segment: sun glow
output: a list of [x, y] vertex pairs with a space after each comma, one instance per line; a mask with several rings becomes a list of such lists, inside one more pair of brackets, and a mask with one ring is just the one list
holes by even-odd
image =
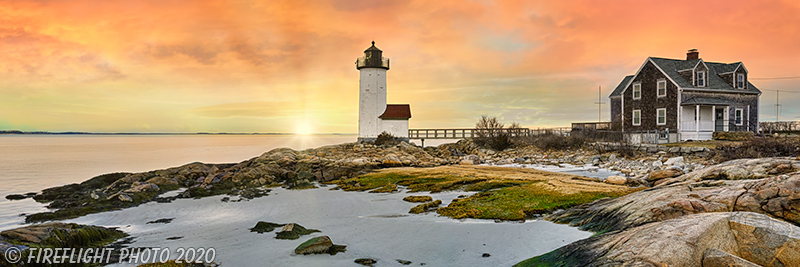
[[302, 123], [298, 123], [295, 127], [295, 134], [304, 135], [309, 135], [314, 133], [314, 130], [312, 124], [307, 122], [300, 122]]

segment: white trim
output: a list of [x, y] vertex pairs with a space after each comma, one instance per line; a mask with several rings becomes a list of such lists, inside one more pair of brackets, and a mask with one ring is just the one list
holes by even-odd
[[[696, 74], [695, 78], [696, 82], [695, 85], [698, 87], [708, 87], [708, 71], [697, 71]], [[704, 81], [702, 85], [700, 85], [700, 80]], [[700, 74], [702, 74], [703, 78], [701, 80], [700, 78]]]
[[677, 114], [677, 125], [676, 125], [678, 136], [678, 140], [680, 140], [680, 133], [682, 130], [682, 115], [683, 111], [681, 105], [680, 105], [682, 97], [682, 94], [683, 90], [679, 88], [676, 91], [677, 97], [677, 101], [676, 106], [677, 106], [676, 110], [678, 111]]
[[[736, 72], [735, 79], [735, 84], [737, 89], [745, 89], [746, 85], [745, 78], [745, 74], [737, 73]], [[739, 77], [743, 78], [741, 80], [741, 87], [739, 84]]]
[[719, 89], [699, 88], [682, 88], [680, 89], [691, 91], [711, 92], [722, 93], [728, 93], [749, 94], [756, 94], [760, 95], [761, 93], [752, 92], [752, 91], [731, 90]]
[[[665, 77], [657, 80], [657, 97], [666, 97], [667, 93], [667, 85]], [[663, 81], [664, 87], [664, 92], [662, 96], [659, 91], [659, 86]]]
[[740, 67], [744, 69], [745, 71], [745, 73], [749, 74], [749, 72], [743, 64], [742, 62], [738, 62], [740, 63], [738, 64], [736, 70], [735, 68], [733, 72], [736, 72]]
[[[739, 126], [743, 125], [744, 113], [742, 108], [736, 108], [735, 110], [734, 117], [734, 121], [735, 125]], [[737, 122], [737, 112], [739, 117]]]
[[[636, 110], [632, 110], [632, 125], [635, 126], [640, 126], [641, 124], [641, 110], [639, 109], [634, 109]], [[638, 119], [638, 123], [637, 124], [636, 119]], [[637, 117], [636, 115], [638, 114], [639, 116]]]
[[750, 118], [749, 120], [750, 111], [750, 107], [748, 104], [747, 109], [747, 116], [748, 120], [747, 129], [749, 131], [751, 131], [750, 126], [749, 128], [750, 124]]
[[625, 127], [624, 129], [625, 123], [624, 124], [625, 118], [624, 113], [625, 115], [624, 108], [625, 104], [624, 103], [624, 97], [622, 97], [621, 100], [621, 108], [620, 113], [621, 117], [620, 119], [621, 129], [624, 133]]
[[[632, 88], [632, 99], [637, 100], [641, 99], [642, 94], [641, 91], [641, 82], [636, 82], [638, 83], [633, 83]], [[637, 89], [636, 91], [637, 84], [638, 86], [638, 98], [636, 95]]]
[[[656, 124], [659, 125], [666, 125], [667, 117], [667, 115], [666, 108], [657, 108], [656, 111]], [[660, 115], [659, 117], [659, 112], [660, 112], [663, 111], [663, 118], [663, 122], [659, 122], [659, 119], [662, 118]]]

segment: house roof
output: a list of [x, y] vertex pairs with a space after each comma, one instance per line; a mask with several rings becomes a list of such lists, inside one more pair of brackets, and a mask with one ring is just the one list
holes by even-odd
[[610, 97], [620, 96], [622, 93], [622, 92], [627, 85], [634, 76], [635, 75], [629, 75], [625, 77], [624, 77], [622, 81], [620, 83], [614, 90], [611, 94]]
[[731, 101], [715, 98], [694, 98], [683, 101], [682, 101], [681, 105], [706, 105], [727, 106], [738, 105], [740, 104], [732, 101]]
[[[757, 87], [748, 82], [747, 89], [737, 89], [719, 76], [719, 74], [735, 71], [739, 66], [743, 66], [742, 62], [729, 63], [706, 62], [701, 59], [689, 60], [683, 60], [651, 57], [647, 60], [654, 63], [668, 78], [676, 83], [679, 88], [687, 89], [729, 91], [733, 91], [756, 94], [762, 93]], [[708, 82], [706, 87], [697, 87], [693, 85], [691, 81], [683, 77], [680, 73], [680, 71], [692, 70], [701, 62], [709, 68]], [[635, 75], [631, 75], [625, 77], [609, 97], [620, 96]]]
[[378, 117], [384, 119], [407, 119], [411, 118], [410, 105], [408, 104], [387, 104], [386, 109], [383, 114]]

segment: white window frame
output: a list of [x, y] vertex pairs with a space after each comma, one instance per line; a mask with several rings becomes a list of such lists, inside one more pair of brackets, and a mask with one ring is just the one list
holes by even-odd
[[[666, 108], [658, 108], [656, 109], [657, 119], [656, 124], [659, 125], [666, 125]], [[663, 117], [663, 123], [661, 120]], [[663, 116], [661, 116], [662, 114], [663, 111]]]
[[735, 110], [734, 117], [734, 121], [737, 126], [739, 126], [743, 125], [743, 114], [744, 116], [743, 109], [741, 108], [736, 108]]
[[[707, 75], [706, 71], [698, 71], [696, 75], [697, 75], [696, 80], [697, 78], [697, 82], [696, 82], [698, 87], [706, 87], [707, 85]], [[701, 78], [702, 75], [702, 80]], [[702, 85], [701, 83], [702, 81]]]
[[635, 126], [640, 126], [641, 124], [641, 110], [637, 109], [636, 109], [632, 111], [632, 125]]
[[666, 130], [664, 131], [658, 131], [659, 133], [659, 139], [669, 139], [669, 136], [667, 131]]
[[[657, 97], [665, 97], [667, 93], [667, 86], [666, 79], [659, 79], [657, 82]], [[663, 83], [663, 95], [661, 91], [662, 90], [661, 86]]]
[[743, 89], [745, 88], [744, 75], [745, 74], [737, 74], [737, 78], [736, 76], [737, 82], [737, 88], [739, 89]]
[[636, 100], [641, 99], [641, 84], [640, 82], [638, 83], [634, 83], [632, 86], [632, 98]]

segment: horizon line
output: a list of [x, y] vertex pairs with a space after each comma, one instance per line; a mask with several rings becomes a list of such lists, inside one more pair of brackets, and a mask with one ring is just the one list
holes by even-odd
[[186, 132], [95, 132], [73, 131], [32, 131], [10, 130], [0, 130], [0, 135], [357, 135], [357, 133], [311, 133], [307, 134], [295, 133], [285, 133], [263, 132]]

